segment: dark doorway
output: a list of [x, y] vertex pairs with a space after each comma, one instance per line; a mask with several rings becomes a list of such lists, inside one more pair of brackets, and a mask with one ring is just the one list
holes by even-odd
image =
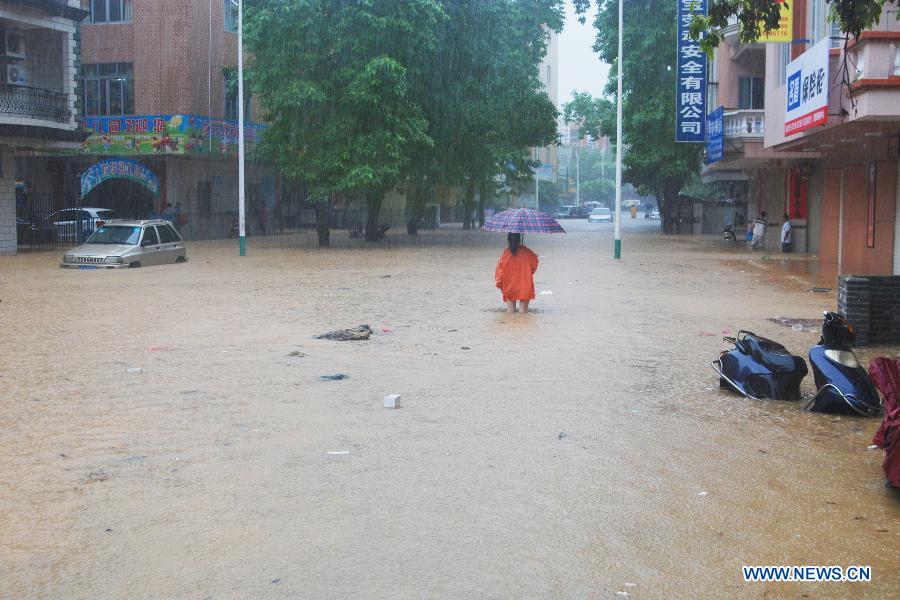
[[145, 187], [137, 182], [127, 179], [110, 179], [100, 184], [88, 193], [81, 201], [81, 206], [104, 208], [114, 210], [121, 218], [140, 219], [146, 219], [158, 211], [156, 204], [156, 196]]

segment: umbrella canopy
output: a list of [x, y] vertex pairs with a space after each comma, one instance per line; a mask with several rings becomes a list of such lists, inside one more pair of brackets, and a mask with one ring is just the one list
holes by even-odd
[[509, 209], [496, 214], [487, 220], [482, 229], [490, 231], [513, 233], [566, 233], [561, 225], [549, 214], [526, 208], [518, 208], [516, 209]]

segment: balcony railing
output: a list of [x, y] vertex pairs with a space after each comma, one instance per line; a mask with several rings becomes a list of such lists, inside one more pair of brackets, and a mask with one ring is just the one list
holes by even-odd
[[11, 116], [21, 118], [27, 118], [65, 123], [69, 122], [71, 116], [67, 102], [67, 95], [36, 88], [4, 84], [0, 84], [0, 116]]
[[70, 6], [66, 0], [5, 0], [10, 3], [21, 5], [42, 10], [53, 16], [60, 16], [78, 21], [83, 19], [90, 13], [77, 7]]
[[730, 138], [757, 139], [762, 139], [764, 134], [765, 124], [765, 111], [761, 109], [741, 109], [724, 113], [724, 136]]

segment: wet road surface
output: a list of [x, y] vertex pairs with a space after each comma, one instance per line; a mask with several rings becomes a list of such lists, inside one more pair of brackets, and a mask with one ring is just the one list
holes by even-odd
[[[0, 597], [133, 598], [407, 598], [411, 597], [496, 598], [895, 597], [900, 585], [900, 497], [883, 486], [880, 451], [867, 449], [878, 421], [804, 413], [791, 403], [747, 401], [720, 390], [709, 362], [725, 347], [720, 336], [744, 328], [777, 339], [802, 356], [819, 336], [772, 324], [769, 317], [815, 318], [835, 304], [834, 294], [808, 294], [800, 282], [757, 269], [742, 251], [654, 234], [657, 223], [626, 220], [622, 262], [612, 261], [612, 226], [566, 221], [568, 236], [527, 236], [524, 242], [541, 256], [536, 298], [532, 315], [505, 315], [491, 276], [504, 237], [476, 232], [425, 232], [417, 243], [398, 235], [379, 247], [364, 247], [337, 231], [332, 251], [293, 247], [313, 243], [288, 237], [250, 239], [248, 258], [236, 257], [236, 241], [191, 244], [188, 264], [123, 271], [64, 271], [56, 268], [61, 252], [0, 258]], [[871, 583], [743, 583], [741, 565], [872, 565]], [[377, 333], [367, 342], [316, 341], [316, 334], [365, 322]], [[400, 410], [383, 409], [382, 398], [391, 392], [403, 395]], [[340, 372], [342, 381], [319, 380]]]

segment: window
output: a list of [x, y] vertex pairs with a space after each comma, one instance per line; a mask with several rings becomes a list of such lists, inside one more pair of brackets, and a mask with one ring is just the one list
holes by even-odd
[[[238, 88], [236, 79], [232, 83], [226, 76], [225, 87], [225, 105], [224, 114], [226, 119], [236, 120], [239, 118], [238, 111]], [[244, 121], [250, 121], [251, 95], [246, 92], [246, 86], [245, 84], [244, 113]]]
[[783, 86], [786, 81], [786, 70], [788, 65], [791, 61], [790, 53], [791, 49], [791, 43], [781, 43], [779, 48], [778, 65], [778, 78], [779, 86]]
[[738, 109], [764, 109], [764, 98], [763, 77], [739, 77], [739, 88]]
[[838, 48], [842, 47], [844, 41], [846, 36], [842, 32], [839, 23], [830, 23], [831, 48]]
[[83, 93], [84, 116], [113, 116], [134, 114], [134, 91], [133, 68], [131, 63], [107, 63], [105, 64], [90, 64], [82, 65], [81, 72], [81, 81]]
[[172, 229], [168, 225], [157, 227], [161, 243], [165, 244], [170, 243], [174, 243], [178, 241]]
[[826, 10], [826, 0], [810, 0], [808, 12], [809, 10], [808, 36], [811, 41], [811, 45], [813, 45], [821, 40], [825, 36]]
[[90, 11], [90, 22], [95, 23], [111, 23], [132, 22], [132, 0], [89, 0], [89, 6], [84, 7]]
[[155, 227], [151, 226], [144, 227], [144, 234], [142, 244], [151, 245], [155, 245], [159, 244], [159, 240], [156, 231]]
[[238, 0], [224, 0], [224, 27], [225, 31], [235, 33], [238, 29]]

